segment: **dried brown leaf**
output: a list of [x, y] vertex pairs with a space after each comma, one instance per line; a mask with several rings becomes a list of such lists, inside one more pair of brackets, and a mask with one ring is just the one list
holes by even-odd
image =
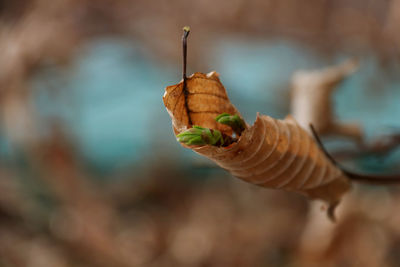
[[[294, 119], [289, 116], [284, 120], [277, 120], [267, 116], [258, 114], [255, 124], [243, 131], [239, 139], [228, 147], [207, 146], [190, 146], [192, 150], [210, 159], [233, 175], [243, 180], [260, 186], [298, 192], [313, 198], [325, 200], [331, 205], [336, 205], [344, 193], [349, 190], [351, 186], [349, 181], [342, 172], [328, 159], [308, 133], [296, 123]], [[225, 89], [219, 80], [216, 72], [206, 74], [196, 73], [187, 79], [187, 89], [189, 93], [186, 100], [183, 88], [183, 83], [167, 87], [164, 97], [164, 103], [171, 117], [176, 135], [190, 127], [189, 119], [191, 115], [192, 124], [220, 130], [227, 134], [231, 134], [231, 130], [224, 125], [217, 124], [214, 119], [219, 114], [225, 112], [232, 114], [240, 114], [228, 99]]]
[[189, 120], [190, 115], [191, 124], [219, 130], [228, 135], [232, 134], [231, 128], [225, 125], [220, 124], [215, 121], [215, 117], [220, 114], [225, 112], [231, 114], [236, 114], [240, 115], [234, 106], [230, 103], [224, 86], [222, 85], [216, 72], [211, 72], [206, 75], [202, 73], [195, 73], [191, 76], [187, 78], [187, 95], [184, 94], [183, 81], [175, 85], [168, 86], [164, 95], [163, 98], [164, 103], [171, 117], [175, 132], [178, 133], [191, 127]]

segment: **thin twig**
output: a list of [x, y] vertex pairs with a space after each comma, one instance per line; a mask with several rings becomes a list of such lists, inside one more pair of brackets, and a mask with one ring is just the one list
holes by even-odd
[[185, 105], [188, 117], [188, 124], [191, 125], [192, 125], [192, 121], [190, 115], [188, 104], [188, 99], [187, 80], [186, 70], [187, 68], [187, 39], [189, 35], [190, 31], [190, 27], [189, 26], [185, 26], [183, 29], [182, 43], [183, 49], [183, 68], [182, 72], [183, 80], [183, 89], [185, 100]]
[[341, 170], [346, 176], [352, 180], [360, 182], [385, 185], [386, 184], [395, 184], [400, 183], [400, 175], [398, 174], [390, 175], [368, 174], [363, 174], [357, 173], [347, 170], [343, 167], [328, 153], [318, 135], [312, 124], [309, 124], [313, 136], [320, 148], [330, 161]]

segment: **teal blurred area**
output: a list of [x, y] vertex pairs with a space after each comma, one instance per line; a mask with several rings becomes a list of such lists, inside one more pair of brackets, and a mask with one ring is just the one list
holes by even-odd
[[[179, 82], [180, 66], [156, 61], [140, 43], [116, 38], [104, 38], [93, 40], [80, 49], [68, 70], [50, 67], [37, 74], [33, 79], [34, 103], [41, 117], [43, 135], [50, 129], [54, 120], [62, 121], [65, 128], [73, 137], [80, 152], [90, 165], [108, 173], [121, 168], [146, 162], [156, 154], [165, 154], [189, 165], [195, 156], [178, 145], [172, 133], [170, 119], [162, 103], [162, 96], [166, 86]], [[301, 69], [317, 69], [341, 61], [347, 57], [341, 53], [329, 61], [321, 55], [298, 43], [281, 40], [250, 41], [235, 37], [215, 41], [215, 46], [206, 52], [208, 71], [217, 69], [232, 101], [238, 108], [248, 122], [254, 121], [257, 112], [277, 118], [283, 118], [290, 112], [289, 105], [290, 78], [294, 71]], [[397, 103], [400, 98], [400, 79], [380, 68], [376, 56], [372, 55], [361, 59], [361, 66], [359, 70], [340, 85], [334, 95], [335, 111], [339, 119], [345, 121], [356, 121], [361, 123], [368, 138], [399, 132], [400, 128], [398, 118], [400, 107]], [[392, 170], [398, 162], [397, 151], [376, 159], [386, 168], [381, 168], [373, 164], [379, 171]], [[347, 140], [333, 140], [327, 145], [331, 149], [355, 145]], [[365, 162], [361, 159], [357, 166], [370, 172], [375, 170], [364, 165], [370, 166], [371, 157], [365, 157]]]
[[168, 83], [173, 83], [177, 68], [169, 65], [162, 66], [151, 60], [140, 45], [121, 39], [103, 39], [92, 41], [83, 47], [78, 53], [75, 60], [69, 70], [65, 71], [51, 69], [45, 70], [34, 77], [35, 103], [44, 122], [43, 130], [50, 129], [50, 125], [53, 120], [62, 120], [68, 130], [77, 142], [80, 152], [90, 163], [104, 170], [116, 168], [143, 161], [152, 155], [154, 150], [166, 151], [172, 148], [172, 155], [179, 150], [171, 144], [174, 139], [171, 129], [169, 116], [163, 107], [162, 98], [164, 88]]

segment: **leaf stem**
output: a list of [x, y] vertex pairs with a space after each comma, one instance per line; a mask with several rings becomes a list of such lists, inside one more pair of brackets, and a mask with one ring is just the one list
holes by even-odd
[[183, 67], [182, 71], [183, 81], [183, 88], [185, 99], [185, 106], [187, 111], [188, 119], [188, 123], [191, 127], [192, 124], [192, 121], [190, 116], [187, 98], [188, 98], [187, 79], [186, 71], [187, 67], [187, 39], [189, 35], [190, 31], [190, 27], [188, 26], [184, 26], [186, 27], [183, 27], [182, 46], [183, 50]]

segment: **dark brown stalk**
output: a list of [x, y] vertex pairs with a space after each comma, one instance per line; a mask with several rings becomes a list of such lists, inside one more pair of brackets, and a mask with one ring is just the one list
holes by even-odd
[[189, 35], [190, 31], [190, 28], [187, 26], [186, 25], [183, 29], [182, 43], [183, 49], [183, 68], [182, 72], [183, 80], [183, 90], [185, 98], [185, 103], [186, 109], [188, 116], [188, 123], [191, 127], [192, 124], [189, 107], [188, 106], [188, 99], [187, 80], [186, 70], [187, 68], [187, 39]]
[[394, 184], [399, 183], [400, 185], [400, 175], [397, 174], [393, 175], [366, 174], [364, 174], [357, 173], [347, 170], [338, 163], [328, 152], [324, 146], [312, 124], [310, 124], [310, 128], [315, 139], [320, 148], [330, 161], [336, 166], [342, 170], [342, 171], [346, 176], [352, 180], [359, 182], [377, 184], [383, 185], [388, 184]]

